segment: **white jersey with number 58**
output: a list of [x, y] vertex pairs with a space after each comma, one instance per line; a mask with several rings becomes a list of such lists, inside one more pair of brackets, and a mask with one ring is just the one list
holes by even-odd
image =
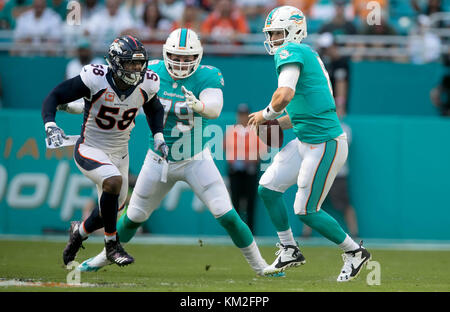
[[127, 90], [122, 92], [115, 86], [112, 75], [107, 66], [96, 64], [91, 64], [83, 67], [80, 76], [83, 82], [90, 90], [90, 98], [84, 98], [85, 103], [83, 124], [81, 132], [81, 143], [90, 146], [98, 148], [107, 153], [112, 153], [127, 148], [131, 130], [134, 128], [134, 119], [142, 105], [153, 97], [159, 91], [160, 83], [159, 76], [154, 72], [148, 69], [142, 83], [131, 87]]

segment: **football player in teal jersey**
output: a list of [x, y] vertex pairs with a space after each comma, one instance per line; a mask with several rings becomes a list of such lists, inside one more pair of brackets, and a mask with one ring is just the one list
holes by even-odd
[[[281, 6], [271, 11], [267, 17], [263, 31], [266, 37], [264, 44], [269, 54], [274, 55], [278, 86], [272, 97], [270, 104], [263, 110], [250, 115], [249, 125], [257, 127], [269, 120], [277, 120], [282, 130], [292, 128], [297, 138], [288, 143], [274, 158], [273, 162], [260, 179], [258, 191], [266, 207], [280, 239], [278, 256], [271, 266], [265, 269], [265, 273], [271, 274], [282, 271], [289, 267], [304, 264], [305, 260], [292, 234], [282, 196], [285, 191], [296, 182], [298, 187], [294, 204], [295, 214], [299, 216], [300, 220], [343, 249], [344, 265], [336, 281], [342, 282], [354, 279], [371, 257], [370, 253], [347, 235], [335, 219], [322, 210], [321, 206], [339, 170], [345, 162], [348, 152], [347, 138], [341, 127], [336, 111], [332, 90], [328, 74], [318, 54], [309, 46], [300, 42], [307, 36], [306, 19], [300, 10], [291, 6]], [[287, 115], [280, 117], [285, 110]]]
[[[164, 128], [163, 133], [169, 149], [168, 159], [163, 158], [160, 151], [149, 149], [139, 175], [127, 209], [118, 220], [117, 229], [121, 242], [126, 243], [134, 236], [139, 226], [147, 220], [176, 182], [181, 181], [188, 183], [196, 195], [200, 198], [220, 224], [227, 231], [235, 245], [240, 249], [250, 266], [258, 275], [267, 276], [263, 270], [269, 266], [262, 257], [251, 232], [246, 224], [241, 219], [233, 207], [226, 187], [220, 173], [215, 165], [209, 148], [204, 147], [205, 141], [201, 132], [207, 124], [209, 119], [215, 119], [220, 115], [223, 104], [223, 92], [224, 81], [220, 70], [212, 66], [200, 65], [203, 49], [196, 33], [189, 29], [175, 29], [169, 36], [163, 47], [163, 61], [157, 60], [149, 62], [149, 69], [156, 73], [160, 80], [159, 100], [165, 108]], [[104, 250], [100, 254], [83, 262], [78, 268], [82, 271], [95, 271], [111, 263], [106, 259]], [[283, 276], [284, 272], [271, 274], [271, 276]]]

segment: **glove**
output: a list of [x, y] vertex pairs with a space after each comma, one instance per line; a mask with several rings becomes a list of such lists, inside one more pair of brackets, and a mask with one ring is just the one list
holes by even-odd
[[183, 85], [181, 88], [185, 96], [185, 101], [186, 103], [194, 112], [199, 113], [203, 112], [204, 110], [204, 103], [197, 99], [193, 93], [185, 88]]
[[157, 151], [161, 152], [163, 158], [167, 160], [169, 152], [169, 149], [166, 143], [162, 134], [163, 133], [158, 133], [154, 135], [154, 150]]
[[45, 129], [46, 133], [47, 141], [49, 145], [53, 145], [56, 147], [58, 147], [62, 145], [64, 139], [68, 139], [63, 130], [57, 126], [55, 122], [47, 122], [45, 125]]

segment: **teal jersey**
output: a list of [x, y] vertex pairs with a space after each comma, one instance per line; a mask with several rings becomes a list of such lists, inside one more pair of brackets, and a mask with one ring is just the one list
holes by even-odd
[[328, 74], [318, 54], [309, 46], [305, 44], [295, 43], [289, 42], [278, 48], [275, 56], [275, 63], [277, 75], [278, 76], [283, 65], [291, 63], [297, 63], [300, 67], [300, 76], [296, 86], [295, 94], [291, 102], [287, 105], [286, 110], [290, 118], [293, 125], [293, 131], [300, 140], [307, 143], [314, 144], [325, 142], [338, 136], [343, 133], [336, 111], [331, 85]]
[[[185, 102], [185, 97], [181, 89], [182, 85], [199, 99], [200, 94], [204, 89], [211, 88], [216, 88], [223, 89], [224, 85], [224, 80], [221, 71], [214, 67], [201, 64], [194, 74], [184, 79], [174, 80], [168, 72], [163, 60], [155, 60], [150, 62], [148, 68], [158, 74], [160, 78], [160, 89], [157, 94], [163, 107], [165, 112], [164, 119], [164, 128], [163, 132], [165, 140], [169, 148], [169, 161], [180, 161], [189, 158], [202, 151], [207, 140], [203, 136], [203, 131], [208, 123], [208, 119], [204, 118], [190, 109]], [[153, 139], [151, 137], [150, 146], [153, 150]]]

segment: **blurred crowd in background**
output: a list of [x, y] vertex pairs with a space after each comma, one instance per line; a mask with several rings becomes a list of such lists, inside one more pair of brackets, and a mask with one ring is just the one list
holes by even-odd
[[[161, 44], [172, 30], [179, 27], [191, 28], [200, 34], [203, 43], [209, 45], [205, 54], [225, 51], [223, 47], [213, 50], [215, 44], [231, 45], [236, 48], [231, 51], [247, 54], [263, 54], [262, 42], [264, 38], [262, 32], [266, 15], [274, 8], [281, 5], [292, 5], [301, 9], [307, 17], [309, 41], [321, 47], [329, 47], [335, 40], [343, 55], [351, 56], [355, 61], [363, 59], [390, 60], [401, 62], [426, 63], [436, 61], [448, 61], [450, 46], [450, 0], [82, 0], [78, 1], [60, 0], [0, 0], [0, 34], [0, 47], [15, 54], [38, 53], [56, 54], [57, 47], [72, 46], [83, 36], [94, 42], [107, 44], [119, 34], [130, 34], [140, 38], [145, 44]], [[331, 35], [332, 40], [319, 36], [325, 33]], [[379, 11], [381, 16], [374, 18], [375, 9]], [[369, 20], [375, 21], [377, 25], [369, 25]]]

